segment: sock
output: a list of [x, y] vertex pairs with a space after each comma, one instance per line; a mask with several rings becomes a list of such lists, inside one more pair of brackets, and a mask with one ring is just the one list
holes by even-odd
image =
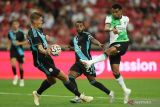
[[118, 74], [113, 74], [116, 79], [118, 79], [120, 77], [120, 73]]
[[75, 96], [79, 96], [78, 97], [81, 95], [76, 87], [72, 82], [68, 81], [64, 83], [63, 83], [67, 89], [71, 91], [71, 92], [75, 94]]
[[24, 73], [22, 68], [20, 68], [20, 79], [23, 79], [23, 75]]
[[52, 84], [51, 84], [46, 80], [44, 80], [41, 85], [37, 91], [37, 92], [40, 96], [45, 90], [49, 88]]
[[91, 65], [98, 62], [104, 61], [107, 57], [108, 56], [104, 53], [105, 54], [102, 54], [91, 60], [89, 60], [89, 62]]
[[69, 76], [69, 79], [76, 87], [78, 90], [77, 82], [76, 84], [75, 77], [71, 76]]
[[14, 75], [16, 75], [16, 67], [14, 66], [12, 66], [12, 70]]
[[116, 79], [116, 80], [118, 83], [122, 88], [124, 92], [125, 92], [125, 91], [127, 88], [125, 84], [122, 76], [120, 74], [119, 78]]
[[105, 87], [104, 85], [99, 82], [98, 82], [95, 80], [89, 82], [91, 83], [91, 84], [97, 88], [101, 90], [107, 94], [109, 95], [110, 94], [110, 90]]

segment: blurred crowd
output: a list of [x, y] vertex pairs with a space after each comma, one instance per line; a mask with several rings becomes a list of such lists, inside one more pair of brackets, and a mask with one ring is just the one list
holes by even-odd
[[[124, 16], [125, 14], [130, 18], [130, 22], [128, 26], [128, 30], [129, 36], [131, 40], [130, 50], [160, 50], [160, 0], [0, 0], [0, 8], [1, 6], [0, 13], [0, 48], [5, 48], [6, 44], [8, 31], [10, 30], [10, 22], [14, 19], [18, 19], [20, 23], [22, 29], [27, 36], [27, 32], [30, 25], [29, 21], [29, 17], [31, 13], [35, 11], [39, 11], [44, 14], [44, 25], [43, 25], [45, 33], [50, 36], [51, 40], [59, 44], [65, 45], [69, 43], [71, 37], [75, 35], [76, 31], [74, 27], [74, 22], [77, 20], [85, 20], [86, 28], [87, 26], [88, 31], [92, 33], [94, 37], [98, 39], [102, 43], [108, 43], [109, 39], [109, 35], [106, 33], [104, 31], [105, 18], [107, 14], [110, 14], [111, 7], [113, 3], [120, 3], [123, 7]], [[94, 50], [98, 47], [93, 46]]]

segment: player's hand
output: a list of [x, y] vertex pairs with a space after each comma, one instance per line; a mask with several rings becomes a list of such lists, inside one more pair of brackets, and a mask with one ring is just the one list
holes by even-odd
[[50, 55], [51, 54], [51, 50], [52, 49], [48, 48], [46, 50], [46, 55]]
[[69, 46], [63, 46], [62, 49], [64, 49], [66, 51], [70, 50], [72, 48]]
[[99, 47], [103, 48], [104, 46], [104, 44], [100, 44], [102, 43], [98, 44]]
[[17, 46], [22, 44], [18, 41], [15, 41], [15, 45]]
[[50, 39], [49, 35], [46, 35], [46, 40], [49, 41], [50, 41]]
[[112, 31], [113, 31], [114, 34], [118, 34], [118, 30], [114, 27]]

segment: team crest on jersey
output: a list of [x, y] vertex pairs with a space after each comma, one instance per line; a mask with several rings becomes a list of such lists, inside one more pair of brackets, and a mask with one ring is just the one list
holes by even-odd
[[49, 72], [53, 72], [53, 69], [51, 68], [49, 68]]

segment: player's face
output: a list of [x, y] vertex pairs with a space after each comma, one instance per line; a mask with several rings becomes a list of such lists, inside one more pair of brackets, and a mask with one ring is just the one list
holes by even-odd
[[15, 31], [16, 30], [19, 28], [19, 22], [15, 21], [12, 23], [12, 27]]
[[34, 25], [38, 28], [42, 28], [43, 22], [43, 18], [41, 17], [33, 21]]
[[82, 33], [80, 32], [84, 31], [85, 27], [83, 23], [76, 23], [76, 25], [75, 25], [78, 33]]
[[122, 10], [118, 9], [113, 9], [112, 7], [112, 14], [114, 18], [121, 18], [122, 14]]

